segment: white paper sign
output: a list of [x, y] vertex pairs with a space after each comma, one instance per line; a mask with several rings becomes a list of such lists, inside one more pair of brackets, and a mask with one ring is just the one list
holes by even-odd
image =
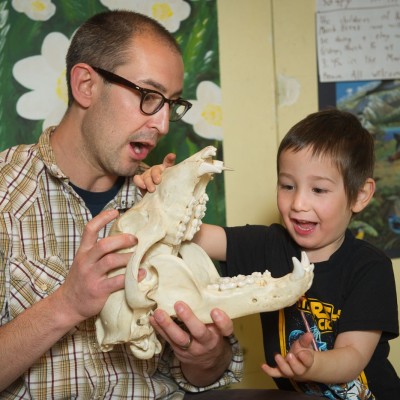
[[374, 8], [390, 6], [400, 6], [400, 0], [317, 0], [316, 5], [317, 12], [351, 9]]
[[385, 7], [362, 9], [350, 9], [317, 13], [317, 44], [319, 77], [321, 82], [353, 81], [383, 79], [395, 79], [400, 78], [400, 6]]

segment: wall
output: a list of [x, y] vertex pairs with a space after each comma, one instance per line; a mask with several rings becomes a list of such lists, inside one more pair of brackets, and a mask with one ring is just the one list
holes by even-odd
[[[226, 165], [234, 168], [234, 172], [228, 172], [225, 176], [226, 187], [227, 225], [239, 225], [247, 223], [268, 224], [279, 221], [275, 200], [275, 186], [276, 178], [275, 157], [279, 141], [291, 126], [306, 115], [318, 109], [315, 43], [315, 0], [218, 0], [218, 17], [220, 46], [221, 84], [223, 96], [224, 161]], [[272, 380], [261, 371], [260, 366], [264, 361], [261, 330], [258, 315], [235, 320], [235, 331], [245, 349], [245, 379], [237, 387], [269, 388], [275, 386]], [[391, 360], [400, 375], [400, 338], [391, 342]], [[394, 261], [397, 289], [400, 295], [400, 259]]]

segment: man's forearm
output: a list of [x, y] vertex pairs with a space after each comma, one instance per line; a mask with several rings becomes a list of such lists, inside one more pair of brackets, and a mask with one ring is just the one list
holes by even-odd
[[0, 328], [0, 392], [6, 388], [27, 370], [38, 359], [49, 349], [79, 321], [75, 321], [64, 312], [60, 297], [55, 291], [55, 293], [35, 304], [21, 314], [16, 318]]

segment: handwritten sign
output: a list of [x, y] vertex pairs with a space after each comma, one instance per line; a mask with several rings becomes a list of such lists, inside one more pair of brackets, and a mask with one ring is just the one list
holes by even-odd
[[[400, 78], [400, 6], [391, 6], [365, 9], [350, 9], [317, 13], [317, 44], [319, 77], [321, 82], [356, 81], [364, 80], [395, 79]], [[332, 1], [336, 4], [340, 0]], [[349, 3], [344, 0], [340, 3]], [[381, 4], [382, 0], [376, 2]], [[325, 4], [330, 1], [325, 0]]]
[[352, 9], [358, 9], [373, 8], [391, 6], [400, 6], [400, 0], [317, 0], [316, 6], [318, 12], [331, 11], [337, 10]]

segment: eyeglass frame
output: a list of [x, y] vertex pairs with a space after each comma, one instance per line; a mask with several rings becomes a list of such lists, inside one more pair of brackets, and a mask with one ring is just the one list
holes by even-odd
[[[170, 99], [166, 98], [163, 94], [155, 90], [143, 88], [121, 76], [109, 71], [103, 69], [99, 67], [91, 66], [91, 68], [99, 74], [102, 78], [111, 83], [118, 84], [131, 89], [135, 90], [139, 92], [141, 97], [140, 102], [140, 111], [146, 115], [153, 115], [160, 111], [166, 102], [172, 111], [173, 105], [177, 104], [181, 105], [185, 107], [185, 111], [180, 115], [178, 119], [171, 119], [171, 114], [169, 119], [172, 123], [180, 120], [192, 106], [192, 103], [180, 97], [177, 99]], [[145, 96], [150, 93], [154, 93], [162, 97], [160, 103], [153, 112], [150, 113], [143, 110], [143, 104]]]

